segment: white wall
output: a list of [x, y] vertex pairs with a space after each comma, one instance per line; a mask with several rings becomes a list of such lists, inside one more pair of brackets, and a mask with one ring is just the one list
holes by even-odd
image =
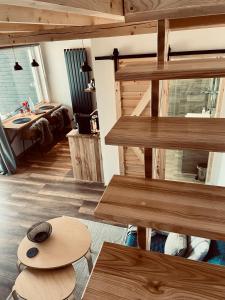
[[[64, 53], [64, 49], [77, 48], [82, 48], [82, 40], [74, 40], [70, 41], [50, 42], [41, 43], [41, 47], [46, 74], [48, 83], [49, 91], [49, 95], [50, 101], [63, 104], [67, 106], [72, 107], [71, 100], [69, 85], [65, 61]], [[90, 48], [91, 44], [90, 40], [84, 40], [84, 46], [88, 53], [88, 57], [90, 54]]]
[[118, 147], [114, 146], [105, 145], [104, 139], [106, 135], [113, 126], [117, 120], [116, 112], [115, 97], [115, 84], [114, 69], [114, 65], [112, 61], [98, 61], [95, 66], [94, 74], [96, 82], [96, 94], [98, 109], [100, 126], [101, 144], [103, 164], [104, 176], [105, 184], [108, 184], [111, 178], [115, 174], [119, 174], [119, 162]]
[[123, 37], [103, 38], [93, 39], [91, 45], [93, 63], [94, 75], [96, 83], [96, 95], [100, 124], [100, 129], [103, 163], [104, 177], [107, 185], [114, 174], [119, 174], [119, 158], [118, 147], [106, 145], [104, 141], [105, 137], [117, 120], [116, 109], [115, 86], [115, 79], [114, 64], [112, 60], [97, 61], [93, 60], [95, 56], [112, 55], [113, 49], [115, 48], [119, 48], [120, 54], [125, 54], [155, 52], [156, 42], [156, 34], [150, 35], [129, 36]]
[[188, 51], [193, 50], [197, 50], [220, 49], [224, 49], [225, 47], [225, 27], [217, 27], [213, 28], [209, 28], [189, 30], [182, 31], [184, 30], [174, 32], [170, 32], [169, 37], [169, 42], [173, 51], [181, 51], [186, 50]]
[[[213, 156], [213, 160], [212, 165], [211, 174], [209, 182], [207, 182], [208, 184], [220, 186], [225, 186], [225, 153], [214, 153]], [[221, 118], [225, 118], [225, 99], [223, 99], [220, 116]]]
[[113, 49], [118, 47], [120, 54], [136, 54], [143, 53], [156, 52], [156, 34], [145, 34], [143, 35], [126, 36], [118, 37], [100, 38], [92, 39], [91, 42], [92, 54], [93, 56], [97, 56], [112, 55]]

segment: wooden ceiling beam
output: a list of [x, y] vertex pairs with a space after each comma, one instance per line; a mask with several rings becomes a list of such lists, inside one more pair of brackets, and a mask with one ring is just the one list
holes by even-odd
[[62, 25], [60, 26], [66, 25], [73, 26], [92, 25], [93, 21], [92, 17], [86, 16], [82, 16], [73, 13], [57, 12], [47, 10], [31, 8], [21, 7], [20, 6], [4, 5], [0, 4], [0, 22], [18, 23], [29, 24], [41, 24]]
[[187, 18], [177, 19], [173, 19], [169, 20], [169, 24], [170, 30], [175, 31], [189, 29], [195, 29], [205, 27], [218, 27], [225, 26], [225, 14], [220, 14], [222, 15], [215, 15], [196, 17]]
[[192, 17], [213, 15], [224, 14], [225, 12], [225, 0], [197, 0], [193, 1], [187, 0], [181, 0], [177, 1], [171, 0], [134, 0], [124, 0], [125, 16], [126, 22], [136, 22], [165, 19], [171, 19]]
[[123, 0], [89, 0], [85, 1], [79, 0], [19, 0], [21, 1], [15, 0], [0, 0], [0, 4], [14, 5], [31, 8], [42, 9], [53, 11], [58, 11], [70, 13], [76, 13], [80, 15], [89, 16], [93, 16], [105, 18], [115, 19], [119, 21], [124, 21], [123, 8]]
[[51, 25], [33, 24], [24, 24], [6, 23], [1, 22], [0, 25], [0, 32], [2, 33], [6, 33], [6, 34], [10, 32], [12, 33], [15, 32], [26, 32], [39, 31], [55, 29], [63, 28], [64, 26]]
[[[0, 47], [9, 46], [13, 44], [16, 45], [30, 44], [51, 41], [71, 40], [76, 39], [105, 37], [120, 36], [142, 34], [153, 33], [157, 33], [157, 25], [156, 21], [147, 21], [149, 22], [127, 23], [113, 23], [100, 25], [88, 26], [71, 26], [53, 29], [49, 28], [41, 28], [46, 30], [39, 31], [38, 29], [31, 33], [30, 32], [2, 35], [0, 36]], [[170, 20], [170, 30], [176, 31], [177, 30], [181, 30], [206, 27], [225, 26], [225, 14], [217, 16], [212, 16], [198, 17], [182, 19]], [[5, 23], [0, 23], [0, 32], [1, 30], [1, 25], [4, 28], [3, 31], [10, 31], [15, 24], [8, 24], [10, 30], [6, 30]], [[106, 19], [99, 19], [99, 22], [106, 22]], [[26, 26], [19, 24], [18, 27], [22, 26]], [[36, 25], [28, 25], [31, 26], [38, 26]]]
[[41, 32], [24, 33], [10, 34], [0, 37], [0, 47], [15, 45], [23, 45], [36, 43], [50, 41], [57, 41], [66, 40], [96, 38], [102, 37], [123, 36], [140, 34], [151, 33], [155, 33], [157, 29], [157, 25], [156, 22], [142, 22], [138, 23], [129, 23], [131, 24], [123, 23], [117, 23], [100, 25], [90, 26], [82, 26], [66, 27], [61, 29], [40, 31]]

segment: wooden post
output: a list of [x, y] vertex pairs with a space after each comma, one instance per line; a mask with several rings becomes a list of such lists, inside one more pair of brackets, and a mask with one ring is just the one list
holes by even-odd
[[[164, 179], [165, 175], [165, 150], [159, 149], [145, 149], [144, 153], [145, 169], [145, 178], [157, 178]], [[160, 67], [164, 65], [167, 60], [168, 56], [168, 20], [158, 20], [158, 38], [157, 42], [158, 46], [157, 57], [157, 62]], [[168, 106], [166, 104], [167, 100], [164, 96], [161, 100], [160, 89], [160, 84], [159, 80], [152, 80], [151, 93], [151, 101], [150, 115], [153, 117], [158, 117], [163, 111], [165, 114], [165, 109], [160, 107], [166, 106], [168, 110]], [[152, 230], [150, 228], [146, 228], [138, 227], [138, 241], [139, 247], [150, 251], [151, 238], [151, 234]], [[164, 93], [165, 97], [169, 94]]]
[[[168, 81], [163, 81], [160, 87], [159, 81], [154, 82], [155, 87], [155, 91], [152, 92], [152, 116], [163, 116], [167, 115], [168, 111]], [[163, 67], [168, 58], [169, 45], [168, 44], [168, 32], [169, 24], [168, 20], [158, 20], [158, 45], [157, 58], [158, 58], [157, 62], [159, 67]], [[153, 178], [158, 179], [165, 179], [165, 173], [166, 153], [166, 149], [153, 149]]]
[[[121, 117], [122, 113], [121, 100], [121, 86], [120, 82], [116, 81], [115, 86], [116, 105], [116, 107], [117, 120]], [[124, 175], [125, 174], [124, 159], [124, 147], [120, 146], [118, 146], [119, 158], [120, 175]]]

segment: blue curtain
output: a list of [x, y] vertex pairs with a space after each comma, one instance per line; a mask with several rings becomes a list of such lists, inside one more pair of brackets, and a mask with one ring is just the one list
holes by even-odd
[[14, 155], [11, 147], [9, 143], [3, 127], [2, 125], [1, 118], [0, 121], [0, 164], [1, 174], [8, 175], [12, 174], [16, 172], [16, 163]]

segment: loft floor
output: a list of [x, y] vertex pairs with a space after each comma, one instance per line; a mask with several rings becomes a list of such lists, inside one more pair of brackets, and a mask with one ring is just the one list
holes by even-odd
[[103, 192], [103, 185], [99, 184], [76, 184], [72, 176], [72, 168], [70, 158], [69, 147], [67, 141], [61, 141], [50, 151], [43, 156], [35, 152], [28, 154], [19, 165], [17, 174], [8, 177], [4, 176], [0, 176], [0, 206], [1, 204], [0, 216], [0, 299], [6, 299], [17, 275], [16, 264], [16, 254], [19, 241], [23, 238], [28, 227], [36, 222], [62, 215], [66, 215], [81, 218], [97, 221], [93, 215], [94, 210]]

